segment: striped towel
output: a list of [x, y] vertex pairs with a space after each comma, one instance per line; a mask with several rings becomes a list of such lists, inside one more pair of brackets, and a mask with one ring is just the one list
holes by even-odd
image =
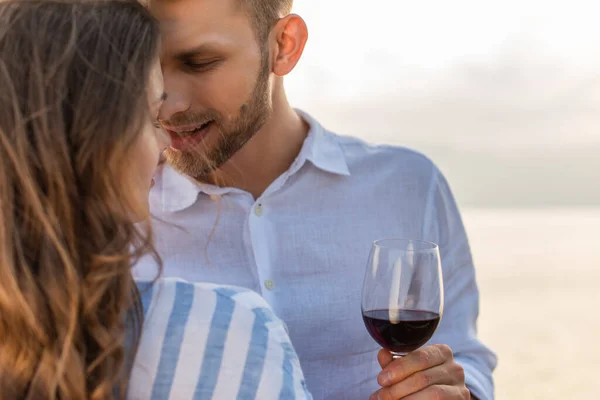
[[280, 399], [313, 399], [306, 387], [300, 364], [283, 322], [277, 318], [268, 304], [259, 294], [243, 288], [190, 282], [166, 277], [154, 283], [139, 282], [145, 317], [142, 335], [129, 386], [128, 400], [154, 400], [257, 399], [261, 400]]

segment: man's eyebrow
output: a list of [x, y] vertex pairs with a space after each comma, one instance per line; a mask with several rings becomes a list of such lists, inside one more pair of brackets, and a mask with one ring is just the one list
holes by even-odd
[[211, 44], [205, 43], [193, 48], [186, 50], [181, 51], [176, 53], [175, 56], [177, 58], [184, 59], [193, 57], [199, 54], [204, 53], [210, 52], [215, 50], [215, 46]]

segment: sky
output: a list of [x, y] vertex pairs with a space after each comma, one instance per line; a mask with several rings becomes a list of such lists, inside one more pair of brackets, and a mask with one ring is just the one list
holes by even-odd
[[600, 206], [600, 184], [596, 171], [600, 171], [600, 87], [600, 3], [592, 1], [472, 0], [422, 0], [409, 2], [402, 0], [296, 0], [294, 9], [308, 24], [310, 37], [302, 60], [285, 82], [292, 104], [313, 114], [330, 130], [376, 143], [389, 143], [414, 148], [432, 157], [449, 179], [461, 204], [477, 207], [521, 207]]

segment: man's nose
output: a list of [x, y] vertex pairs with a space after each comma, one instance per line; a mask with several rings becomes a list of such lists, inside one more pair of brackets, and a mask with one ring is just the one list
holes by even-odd
[[172, 92], [168, 92], [168, 97], [163, 103], [160, 109], [159, 114], [159, 120], [163, 121], [167, 121], [177, 114], [183, 112], [187, 111], [190, 107], [190, 102], [183, 93]]
[[163, 103], [159, 113], [159, 119], [163, 121], [167, 121], [175, 115], [186, 111], [191, 108], [191, 97], [189, 81], [182, 76], [178, 71], [163, 67], [163, 74], [165, 91], [168, 95]]

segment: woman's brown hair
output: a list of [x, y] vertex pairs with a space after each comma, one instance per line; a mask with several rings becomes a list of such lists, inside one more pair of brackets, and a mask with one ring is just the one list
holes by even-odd
[[130, 326], [138, 338], [140, 323], [139, 297], [130, 269], [139, 257], [153, 251], [150, 231], [136, 226], [132, 220], [133, 193], [128, 192], [128, 155], [149, 115], [146, 87], [153, 62], [157, 56], [159, 33], [157, 24], [143, 7], [134, 0], [0, 0], [0, 398], [5, 399], [31, 399], [94, 400], [120, 398], [124, 396], [134, 346], [125, 346]]

